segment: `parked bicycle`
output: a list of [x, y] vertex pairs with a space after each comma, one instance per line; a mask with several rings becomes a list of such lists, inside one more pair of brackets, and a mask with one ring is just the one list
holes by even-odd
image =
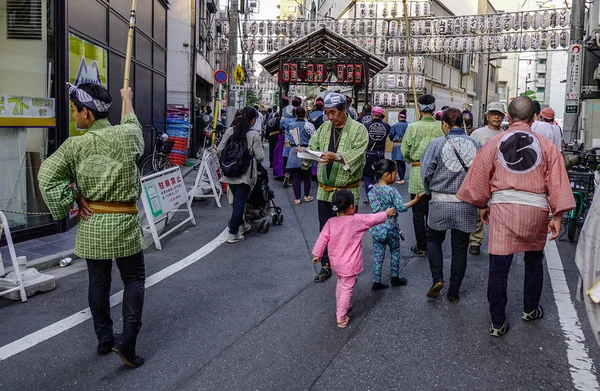
[[565, 155], [572, 155], [576, 157], [576, 162], [568, 169], [568, 174], [575, 201], [575, 208], [567, 214], [562, 223], [567, 227], [565, 231], [569, 240], [574, 241], [578, 230], [583, 226], [588, 211], [591, 206], [594, 194], [597, 184], [595, 180], [596, 174], [595, 174], [599, 167], [600, 160], [597, 152], [600, 147], [592, 148], [587, 150], [581, 151], [581, 144], [576, 143], [572, 143], [565, 147]]
[[156, 136], [152, 154], [145, 158], [140, 165], [141, 176], [145, 176], [168, 169], [173, 166], [169, 159], [168, 156], [172, 149], [174, 144], [173, 140], [169, 140], [168, 135], [165, 133], [159, 132], [155, 125], [148, 125], [144, 127], [151, 130], [156, 133]]

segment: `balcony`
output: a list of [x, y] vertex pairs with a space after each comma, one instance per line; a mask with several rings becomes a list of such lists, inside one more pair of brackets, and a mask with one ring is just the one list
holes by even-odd
[[540, 92], [536, 92], [535, 95], [537, 99], [536, 100], [542, 103], [543, 102], [545, 101], [545, 93]]
[[535, 83], [535, 87], [545, 87], [546, 85], [546, 79], [544, 78], [538, 78], [536, 82]]

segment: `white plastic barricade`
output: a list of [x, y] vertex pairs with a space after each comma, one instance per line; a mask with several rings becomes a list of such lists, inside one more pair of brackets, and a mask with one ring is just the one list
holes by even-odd
[[[147, 226], [143, 226], [143, 230], [150, 230], [157, 249], [162, 249], [160, 240], [188, 222], [191, 221], [193, 225], [196, 225], [191, 206], [191, 201], [188, 197], [185, 184], [179, 167], [173, 167], [166, 170], [146, 176], [141, 178], [142, 192], [142, 201], [147, 220]], [[167, 224], [172, 215], [177, 212], [188, 212], [190, 216], [166, 232], [159, 236], [156, 225], [160, 220], [167, 219]]]
[[[223, 191], [219, 179], [219, 161], [215, 150], [205, 150], [202, 159], [194, 185], [189, 194], [190, 201], [194, 198], [214, 198], [218, 206], [221, 207], [220, 196], [221, 198]], [[206, 181], [209, 183], [211, 192], [208, 194], [203, 194], [200, 184]]]
[[[10, 279], [8, 278], [0, 278], [0, 288], [5, 289], [0, 292], [0, 296], [8, 294], [12, 292], [19, 291], [20, 297], [22, 302], [26, 302], [27, 300], [24, 284], [21, 277], [21, 273], [10, 231], [8, 222], [4, 214], [0, 212], [1, 227], [0, 228], [0, 239], [3, 231], [6, 238], [7, 245], [14, 269], [15, 278]], [[0, 277], [4, 276], [5, 272], [1, 254], [0, 255]]]

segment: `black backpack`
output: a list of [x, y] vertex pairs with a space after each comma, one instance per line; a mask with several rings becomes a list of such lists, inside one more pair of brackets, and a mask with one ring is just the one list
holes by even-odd
[[232, 135], [227, 141], [224, 149], [222, 152], [220, 159], [220, 166], [222, 174], [228, 177], [232, 177], [233, 178], [242, 176], [247, 171], [251, 164], [253, 156], [248, 149], [247, 137], [243, 136], [241, 140], [235, 140]]
[[280, 131], [280, 118], [278, 114], [275, 114], [270, 117], [267, 121], [266, 126], [266, 131], [267, 135], [275, 131]]

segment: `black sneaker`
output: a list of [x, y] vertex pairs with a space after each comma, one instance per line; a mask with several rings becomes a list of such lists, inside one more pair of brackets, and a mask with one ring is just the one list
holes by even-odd
[[524, 311], [522, 317], [523, 321], [531, 321], [542, 318], [543, 316], [543, 310], [541, 306], [537, 306], [539, 307], [534, 310], [530, 312], [528, 312]]
[[424, 257], [427, 256], [427, 251], [418, 249], [419, 248], [415, 245], [416, 246], [411, 247], [411, 251], [416, 255], [420, 257]]
[[437, 281], [439, 282], [435, 282], [427, 293], [426, 296], [430, 298], [438, 298], [440, 295], [440, 291], [441, 291], [443, 287], [443, 282], [441, 281]]
[[99, 343], [97, 347], [97, 353], [101, 355], [107, 355], [111, 353], [114, 345], [114, 340], [111, 341], [103, 343]]
[[391, 278], [391, 285], [394, 287], [407, 285], [407, 280], [406, 278], [392, 277]]
[[473, 244], [470, 248], [469, 253], [472, 255], [480, 255], [481, 253], [481, 251], [480, 246], [474, 245]]
[[390, 286], [389, 285], [377, 282], [374, 282], [372, 286], [372, 290], [375, 291], [386, 289]]
[[509, 327], [509, 323], [505, 321], [503, 325], [497, 329], [492, 323], [489, 330], [490, 336], [495, 337], [500, 337], [504, 335], [508, 331]]
[[318, 275], [314, 277], [314, 282], [318, 283], [322, 283], [328, 280], [331, 276], [331, 269], [329, 265], [325, 265], [327, 266], [322, 266], [322, 267]]
[[460, 299], [458, 292], [454, 293], [450, 293], [450, 291], [447, 295], [447, 298], [450, 303], [454, 304], [458, 304]]

